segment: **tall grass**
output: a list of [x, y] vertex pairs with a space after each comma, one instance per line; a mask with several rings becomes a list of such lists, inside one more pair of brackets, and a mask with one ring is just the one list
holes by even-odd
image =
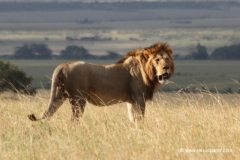
[[152, 102], [148, 102], [146, 112], [143, 129], [139, 129], [131, 126], [127, 116], [127, 110], [125, 104], [121, 104], [108, 107], [97, 107], [87, 104], [86, 110], [82, 121], [78, 124], [74, 123], [70, 121], [71, 113], [71, 109], [68, 102], [64, 103], [63, 105], [49, 121], [31, 122], [27, 117], [28, 114], [34, 112], [39, 118], [46, 108], [49, 96], [48, 91], [41, 91], [35, 97], [6, 93], [0, 95], [0, 159], [124, 159], [139, 159], [137, 160], [153, 159], [239, 159], [240, 155], [240, 94], [225, 95], [206, 93], [192, 94], [164, 93], [157, 93]]

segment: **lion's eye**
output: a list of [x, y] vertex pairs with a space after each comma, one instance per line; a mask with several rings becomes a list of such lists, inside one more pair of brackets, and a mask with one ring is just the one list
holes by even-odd
[[156, 62], [159, 63], [160, 59], [156, 59]]
[[166, 61], [170, 60], [168, 59], [170, 58], [166, 58]]

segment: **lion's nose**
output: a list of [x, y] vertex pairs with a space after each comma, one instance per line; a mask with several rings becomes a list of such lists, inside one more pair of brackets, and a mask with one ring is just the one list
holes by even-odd
[[170, 67], [166, 66], [162, 69], [168, 70], [169, 68]]

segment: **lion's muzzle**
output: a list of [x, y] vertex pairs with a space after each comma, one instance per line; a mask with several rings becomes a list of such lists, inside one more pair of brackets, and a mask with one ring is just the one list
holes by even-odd
[[158, 79], [159, 83], [164, 84], [166, 83], [169, 78], [169, 75], [166, 71], [165, 73], [159, 76], [158, 75]]
[[169, 75], [166, 71], [165, 73], [161, 75], [157, 78], [159, 78], [159, 81], [164, 80], [165, 80], [169, 79]]
[[164, 84], [165, 84], [170, 77], [170, 72], [169, 74], [170, 71], [168, 66], [166, 66], [163, 68], [164, 70], [163, 74], [159, 75], [158, 78], [159, 83]]

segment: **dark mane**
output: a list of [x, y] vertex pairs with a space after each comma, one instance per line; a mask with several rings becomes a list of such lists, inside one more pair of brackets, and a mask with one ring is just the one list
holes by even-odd
[[135, 56], [133, 57], [141, 55], [141, 53], [143, 50], [139, 48], [140, 49], [135, 49], [128, 52], [123, 58], [116, 62], [116, 64], [121, 64], [125, 62], [125, 60], [129, 58], [130, 57]]
[[152, 46], [144, 48], [144, 50], [146, 50], [152, 54], [154, 54], [160, 51], [163, 51], [169, 54], [170, 56], [172, 54], [172, 50], [168, 44], [166, 43], [159, 43], [161, 42], [154, 44]]
[[161, 42], [157, 43], [152, 45], [153, 46], [147, 47], [143, 49], [140, 48], [129, 51], [123, 58], [116, 62], [118, 63], [115, 64], [121, 64], [125, 62], [125, 60], [132, 56], [136, 57], [137, 56], [143, 56], [144, 51], [147, 51], [147, 54], [155, 54], [160, 51], [164, 51], [170, 55], [172, 54], [172, 50], [167, 43], [162, 43]]

